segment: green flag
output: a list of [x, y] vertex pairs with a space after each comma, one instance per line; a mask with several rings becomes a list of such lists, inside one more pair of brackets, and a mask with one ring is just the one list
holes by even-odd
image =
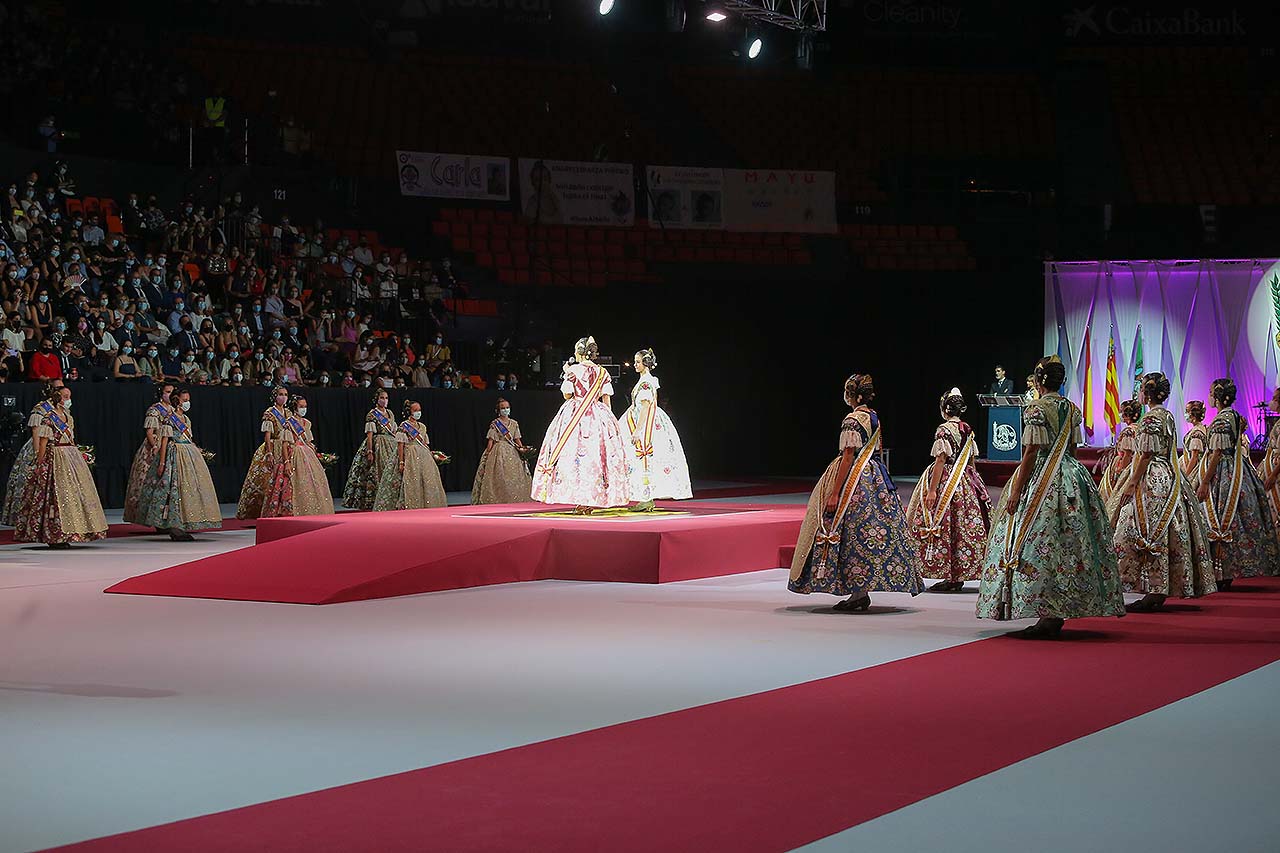
[[1144, 373], [1143, 339], [1142, 337], [1141, 324], [1137, 326], [1133, 360], [1133, 389], [1134, 387], [1133, 399], [1137, 399]]

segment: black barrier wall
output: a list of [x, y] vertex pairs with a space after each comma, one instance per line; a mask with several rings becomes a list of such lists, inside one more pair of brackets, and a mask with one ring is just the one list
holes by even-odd
[[[545, 429], [564, 400], [555, 389], [512, 392], [416, 389], [390, 389], [390, 410], [398, 417], [404, 400], [411, 399], [423, 404], [423, 419], [434, 448], [451, 455], [453, 461], [441, 469], [446, 490], [470, 490], [498, 397], [509, 399], [527, 444], [539, 446]], [[143, 437], [141, 425], [146, 409], [154, 400], [154, 386], [102, 382], [73, 384], [73, 407], [78, 443], [95, 446], [97, 460], [93, 474], [105, 507], [122, 507], [129, 467]], [[252, 453], [261, 441], [261, 416], [270, 402], [267, 388], [193, 387], [190, 416], [197, 444], [218, 454], [209, 467], [221, 502], [236, 502]], [[327, 470], [335, 498], [339, 498], [355, 449], [363, 438], [364, 418], [372, 403], [374, 389], [292, 389], [305, 392], [318, 450], [340, 454], [340, 461]], [[16, 408], [24, 420], [39, 398], [40, 385], [34, 383], [0, 385], [0, 399], [16, 397]], [[0, 466], [5, 483], [12, 459], [7, 453]]]

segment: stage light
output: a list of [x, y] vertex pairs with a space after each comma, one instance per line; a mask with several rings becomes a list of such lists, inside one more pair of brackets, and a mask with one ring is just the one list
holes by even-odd
[[706, 20], [716, 23], [726, 20], [727, 16], [722, 12], [717, 10], [709, 13], [705, 16]]
[[606, 16], [613, 10], [614, 6], [615, 0], [601, 0], [598, 9], [599, 15]]
[[762, 50], [763, 42], [758, 36], [750, 42], [747, 53], [748, 59], [754, 59], [758, 57]]

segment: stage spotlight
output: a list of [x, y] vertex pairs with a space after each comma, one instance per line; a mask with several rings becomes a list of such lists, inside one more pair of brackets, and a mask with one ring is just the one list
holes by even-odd
[[756, 59], [761, 53], [763, 45], [762, 39], [756, 37], [750, 41], [747, 52], [748, 59]]
[[706, 20], [716, 23], [726, 20], [727, 15], [718, 10], [715, 10], [710, 12], [705, 16]]
[[615, 0], [601, 0], [598, 7], [599, 15], [606, 16], [613, 10], [614, 6]]

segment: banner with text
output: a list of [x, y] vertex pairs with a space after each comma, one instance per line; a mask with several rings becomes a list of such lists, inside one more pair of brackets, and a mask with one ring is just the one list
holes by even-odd
[[835, 172], [774, 169], [723, 169], [722, 211], [726, 229], [740, 231], [826, 233], [836, 233]]
[[521, 209], [526, 220], [543, 224], [629, 226], [634, 223], [635, 213], [634, 173], [632, 164], [521, 159], [519, 163], [521, 198]]
[[649, 219], [651, 227], [722, 229], [726, 227], [722, 216], [723, 174], [721, 169], [715, 168], [672, 166], [651, 166], [646, 170], [649, 204]]
[[407, 196], [467, 199], [485, 201], [510, 201], [510, 158], [426, 152], [396, 151], [396, 160], [401, 194]]

